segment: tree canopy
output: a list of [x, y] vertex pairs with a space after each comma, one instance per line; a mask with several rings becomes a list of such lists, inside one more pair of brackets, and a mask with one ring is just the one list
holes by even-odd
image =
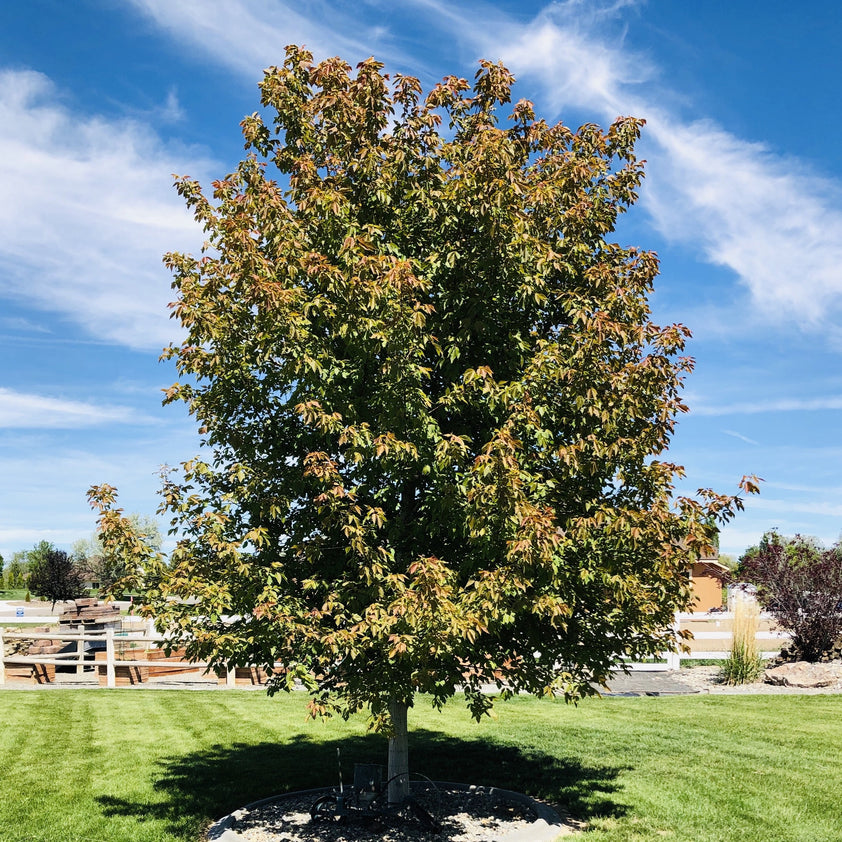
[[773, 531], [764, 534], [758, 546], [749, 548], [740, 560], [737, 576], [757, 586], [759, 603], [774, 615], [780, 626], [792, 633], [791, 653], [800, 660], [817, 661], [831, 652], [842, 634], [842, 542], [826, 549], [815, 537], [797, 535], [788, 538]]
[[32, 594], [50, 599], [54, 608], [56, 601], [71, 600], [80, 597], [84, 592], [81, 579], [72, 559], [65, 551], [55, 549], [49, 542], [42, 541], [29, 553], [30, 563], [30, 573], [27, 585]]
[[25, 551], [18, 551], [13, 554], [6, 568], [5, 577], [5, 586], [9, 589], [22, 589], [25, 585], [28, 568], [27, 555]]
[[289, 46], [283, 66], [268, 69], [261, 85], [263, 111], [242, 121], [247, 157], [207, 195], [191, 177], [178, 177], [176, 187], [207, 233], [204, 255], [167, 254], [177, 296], [172, 310], [188, 337], [165, 351], [180, 373], [165, 400], [184, 401], [196, 418], [207, 454], [164, 478], [163, 504], [180, 536], [168, 566], [128, 531], [108, 485], [91, 491], [106, 542], [119, 543], [145, 569], [148, 607], [171, 633], [183, 635], [190, 654], [218, 664], [282, 664], [271, 679], [274, 690], [302, 680], [313, 694], [313, 713], [369, 709], [377, 727], [423, 692], [440, 706], [461, 686], [476, 717], [490, 709], [489, 683], [506, 692], [561, 693], [570, 700], [591, 692], [622, 658], [641, 659], [670, 647], [672, 615], [690, 602], [687, 560], [711, 546], [716, 526], [742, 506], [740, 498], [706, 491], [693, 500], [673, 494], [680, 467], [662, 459], [683, 406], [679, 389], [692, 361], [681, 355], [689, 332], [682, 324], [654, 325], [647, 300], [659, 268], [656, 254], [609, 241], [618, 216], [634, 203], [644, 170], [633, 149], [643, 121], [626, 117], [608, 127], [547, 124], [524, 99], [510, 106], [513, 78], [503, 65], [482, 61], [473, 84], [451, 75], [424, 94], [416, 78], [387, 75], [373, 58], [352, 69], [338, 57], [315, 65], [308, 51]]
[[[118, 597], [123, 595], [113, 587], [133, 572], [130, 568], [130, 561], [120, 551], [106, 550], [96, 531], [89, 539], [80, 539], [73, 543], [72, 556], [78, 569], [83, 569], [98, 582], [100, 590]], [[163, 545], [163, 538], [156, 518], [131, 512], [128, 517], [132, 530], [152, 552], [160, 552]]]

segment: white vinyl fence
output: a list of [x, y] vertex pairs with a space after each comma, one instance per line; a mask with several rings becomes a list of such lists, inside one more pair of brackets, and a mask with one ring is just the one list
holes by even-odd
[[[693, 638], [685, 642], [690, 652], [665, 653], [662, 657], [651, 662], [625, 664], [632, 671], [662, 671], [679, 669], [682, 661], [702, 659], [724, 660], [729, 657], [733, 637], [732, 633], [734, 612], [707, 612], [705, 613], [681, 613], [677, 615], [673, 628], [677, 631], [682, 630], [691, 631]], [[777, 628], [771, 615], [763, 611], [760, 616], [760, 625], [756, 638], [760, 655], [765, 658], [776, 656], [790, 638], [789, 633]]]

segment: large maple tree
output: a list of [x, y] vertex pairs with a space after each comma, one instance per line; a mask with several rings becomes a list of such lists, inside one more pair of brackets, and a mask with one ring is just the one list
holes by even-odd
[[482, 61], [473, 84], [450, 76], [424, 95], [416, 78], [387, 75], [373, 58], [352, 69], [339, 58], [315, 64], [307, 50], [289, 46], [283, 66], [269, 69], [261, 85], [263, 111], [242, 121], [248, 156], [208, 194], [186, 176], [176, 186], [207, 233], [204, 255], [168, 254], [177, 293], [174, 311], [188, 338], [164, 353], [176, 363], [180, 377], [165, 399], [185, 402], [198, 421], [206, 455], [165, 478], [163, 504], [179, 533], [168, 563], [133, 537], [107, 485], [91, 491], [105, 538], [138, 561], [147, 605], [163, 629], [186, 642], [189, 655], [219, 664], [254, 663], [272, 669], [271, 689], [307, 685], [314, 713], [370, 711], [374, 725], [389, 732], [393, 799], [406, 781], [406, 713], [418, 693], [440, 706], [460, 689], [477, 718], [493, 704], [487, 687], [577, 698], [604, 682], [621, 659], [644, 659], [674, 645], [670, 628], [675, 611], [689, 605], [688, 559], [711, 543], [716, 525], [741, 507], [741, 498], [705, 492], [695, 499], [675, 497], [674, 482], [682, 468], [662, 459], [683, 406], [679, 390], [692, 362], [682, 355], [688, 329], [653, 324], [647, 300], [659, 268], [655, 253], [610, 242], [618, 215], [634, 203], [644, 171], [633, 150], [643, 121], [622, 117], [607, 129], [546, 124], [526, 101], [509, 104], [513, 76], [501, 65]]

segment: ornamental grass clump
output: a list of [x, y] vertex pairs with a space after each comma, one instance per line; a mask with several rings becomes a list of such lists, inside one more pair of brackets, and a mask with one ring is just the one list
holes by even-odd
[[757, 648], [757, 633], [759, 626], [759, 606], [754, 600], [738, 599], [735, 604], [731, 652], [723, 667], [723, 679], [726, 684], [737, 685], [756, 682], [763, 670], [763, 663]]

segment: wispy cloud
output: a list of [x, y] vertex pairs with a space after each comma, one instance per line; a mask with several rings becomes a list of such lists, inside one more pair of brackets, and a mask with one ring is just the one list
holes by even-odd
[[[802, 484], [770, 480], [765, 483], [764, 488], [779, 489], [783, 491], [804, 493], [814, 495], [820, 495], [824, 497], [838, 497], [842, 500], [842, 485], [818, 485]], [[840, 455], [837, 450], [831, 457], [836, 459]]]
[[664, 236], [693, 245], [708, 262], [729, 268], [738, 276], [764, 314], [782, 321], [793, 319], [805, 326], [817, 325], [842, 305], [842, 187], [838, 182], [812, 172], [795, 158], [776, 154], [764, 145], [741, 140], [708, 119], [686, 124], [646, 104], [640, 109], [649, 114], [648, 132], [664, 153], [653, 159], [644, 202]]
[[181, 43], [188, 42], [219, 62], [257, 82], [263, 68], [281, 62], [285, 45], [292, 43], [305, 44], [318, 59], [339, 54], [352, 64], [376, 52], [378, 58], [403, 63], [404, 55], [386, 26], [365, 22], [355, 6], [347, 7], [319, 0], [305, 4], [270, 0], [180, 0], [176, 3], [166, 0], [132, 0], [133, 5]]
[[90, 447], [67, 447], [65, 438], [56, 432], [47, 431], [34, 434], [12, 431], [0, 441], [0, 476], [16, 478], [14, 492], [6, 495], [0, 515], [0, 552], [8, 559], [12, 552], [31, 547], [36, 541], [44, 539], [68, 546], [75, 540], [89, 536], [95, 527], [95, 516], [86, 500], [86, 491], [91, 485], [109, 482], [120, 489], [119, 503], [126, 511], [153, 515], [160, 501], [157, 492], [160, 485], [158, 474], [159, 465], [169, 452], [183, 453], [186, 443], [180, 430], [172, 434], [168, 428], [148, 437], [137, 436], [134, 432], [124, 440], [105, 438]]
[[159, 349], [175, 336], [175, 327], [168, 318], [166, 305], [171, 298], [168, 276], [160, 261], [164, 251], [180, 247], [195, 250], [201, 243], [201, 234], [171, 187], [171, 172], [187, 172], [201, 176], [210, 167], [206, 159], [192, 151], [167, 146], [148, 128], [136, 121], [111, 122], [98, 117], [75, 115], [61, 103], [61, 95], [47, 77], [34, 71], [0, 71], [0, 290], [69, 317], [95, 337], [132, 347]]
[[775, 499], [761, 496], [753, 501], [753, 508], [766, 511], [781, 512], [788, 516], [792, 513], [806, 513], [837, 518], [842, 517], [842, 503], [828, 502], [822, 499], [802, 501], [795, 501], [789, 498], [783, 499]]
[[167, 97], [165, 103], [156, 110], [162, 122], [173, 123], [181, 122], [185, 117], [185, 113], [179, 101], [176, 90], [173, 88], [168, 91]]
[[0, 330], [9, 330], [18, 333], [34, 333], [44, 335], [49, 335], [49, 329], [43, 325], [32, 320], [22, 317], [0, 317]]
[[[691, 401], [693, 415], [710, 416], [741, 415], [786, 412], [805, 412], [842, 410], [842, 396], [824, 396], [816, 398], [783, 398], [769, 401], [737, 402], [729, 404], [711, 405]], [[740, 435], [727, 431], [722, 431], [732, 435]]]
[[471, 38], [480, 54], [489, 59], [501, 59], [520, 78], [539, 83], [542, 103], [558, 113], [568, 108], [592, 109], [613, 118], [628, 105], [628, 87], [651, 81], [657, 70], [646, 56], [632, 52], [624, 46], [625, 33], [620, 16], [622, 9], [640, 4], [635, 2], [584, 2], [580, 0], [569, 0], [549, 4], [530, 21], [523, 23], [501, 16], [494, 26], [472, 27], [469, 21], [477, 16], [476, 11], [461, 7], [461, 19], [458, 24], [463, 36]]
[[[746, 500], [746, 510], [734, 521], [723, 527], [720, 536], [721, 551], [740, 555], [748, 548], [757, 544], [763, 534], [773, 528], [785, 535], [804, 534], [814, 535], [826, 546], [830, 546], [840, 539], [839, 520], [842, 515], [842, 505], [821, 499], [794, 502], [788, 499], [770, 499], [762, 495]], [[812, 524], [805, 529], [806, 522]]]
[[116, 422], [121, 423], [148, 423], [152, 420], [138, 415], [132, 408], [123, 406], [106, 406], [70, 400], [65, 400], [41, 395], [18, 392], [0, 387], [0, 428], [49, 429], [64, 429], [97, 426]]
[[[541, 99], [558, 111], [569, 106], [596, 110], [606, 120], [629, 112], [648, 119], [644, 145], [651, 149], [648, 179], [643, 194], [643, 203], [665, 237], [691, 245], [708, 262], [731, 269], [749, 292], [753, 303], [766, 315], [780, 321], [793, 320], [805, 327], [818, 324], [829, 312], [842, 310], [842, 185], [833, 178], [813, 173], [802, 162], [736, 136], [709, 119], [687, 122], [663, 106], [663, 102], [678, 101], [678, 92], [669, 90], [648, 57], [627, 47], [617, 14], [627, 3], [584, 3], [578, 0], [551, 4], [528, 23], [480, 29], [468, 26], [470, 11], [462, 10], [464, 28], [487, 55], [501, 58], [521, 77], [541, 85]], [[605, 27], [606, 18], [613, 19], [614, 27]]]
[[721, 430], [724, 434], [732, 437], [752, 445], [759, 446], [759, 442], [756, 441], [738, 432], [731, 430]]
[[[836, 178], [813, 173], [801, 162], [740, 138], [709, 119], [686, 121], [668, 104], [680, 101], [682, 93], [672, 90], [649, 56], [627, 44], [624, 22], [640, 3], [635, 0], [567, 0], [550, 3], [530, 20], [523, 20], [485, 3], [451, 4], [438, 0], [415, 0], [409, 6], [418, 24], [441, 33], [441, 42], [462, 45], [463, 60], [472, 62], [480, 55], [504, 60], [523, 82], [522, 91], [537, 90], [540, 103], [557, 113], [569, 108], [584, 109], [607, 121], [628, 112], [648, 119], [643, 145], [651, 162], [641, 201], [665, 237], [689, 245], [707, 262], [730, 269], [746, 291], [752, 308], [773, 320], [813, 327], [829, 314], [842, 312], [842, 187]], [[183, 0], [133, 0], [135, 6], [175, 37], [186, 39], [216, 61], [255, 77], [257, 68], [277, 61], [282, 44], [305, 41], [317, 55], [341, 54], [352, 61], [373, 52], [390, 63], [424, 65], [429, 58], [418, 50], [410, 60], [404, 51], [405, 44], [390, 36], [388, 26], [371, 26], [347, 6], [317, 2], [303, 6], [277, 0]], [[828, 340], [842, 342], [842, 337], [826, 331]], [[442, 74], [457, 68], [441, 67]]]

